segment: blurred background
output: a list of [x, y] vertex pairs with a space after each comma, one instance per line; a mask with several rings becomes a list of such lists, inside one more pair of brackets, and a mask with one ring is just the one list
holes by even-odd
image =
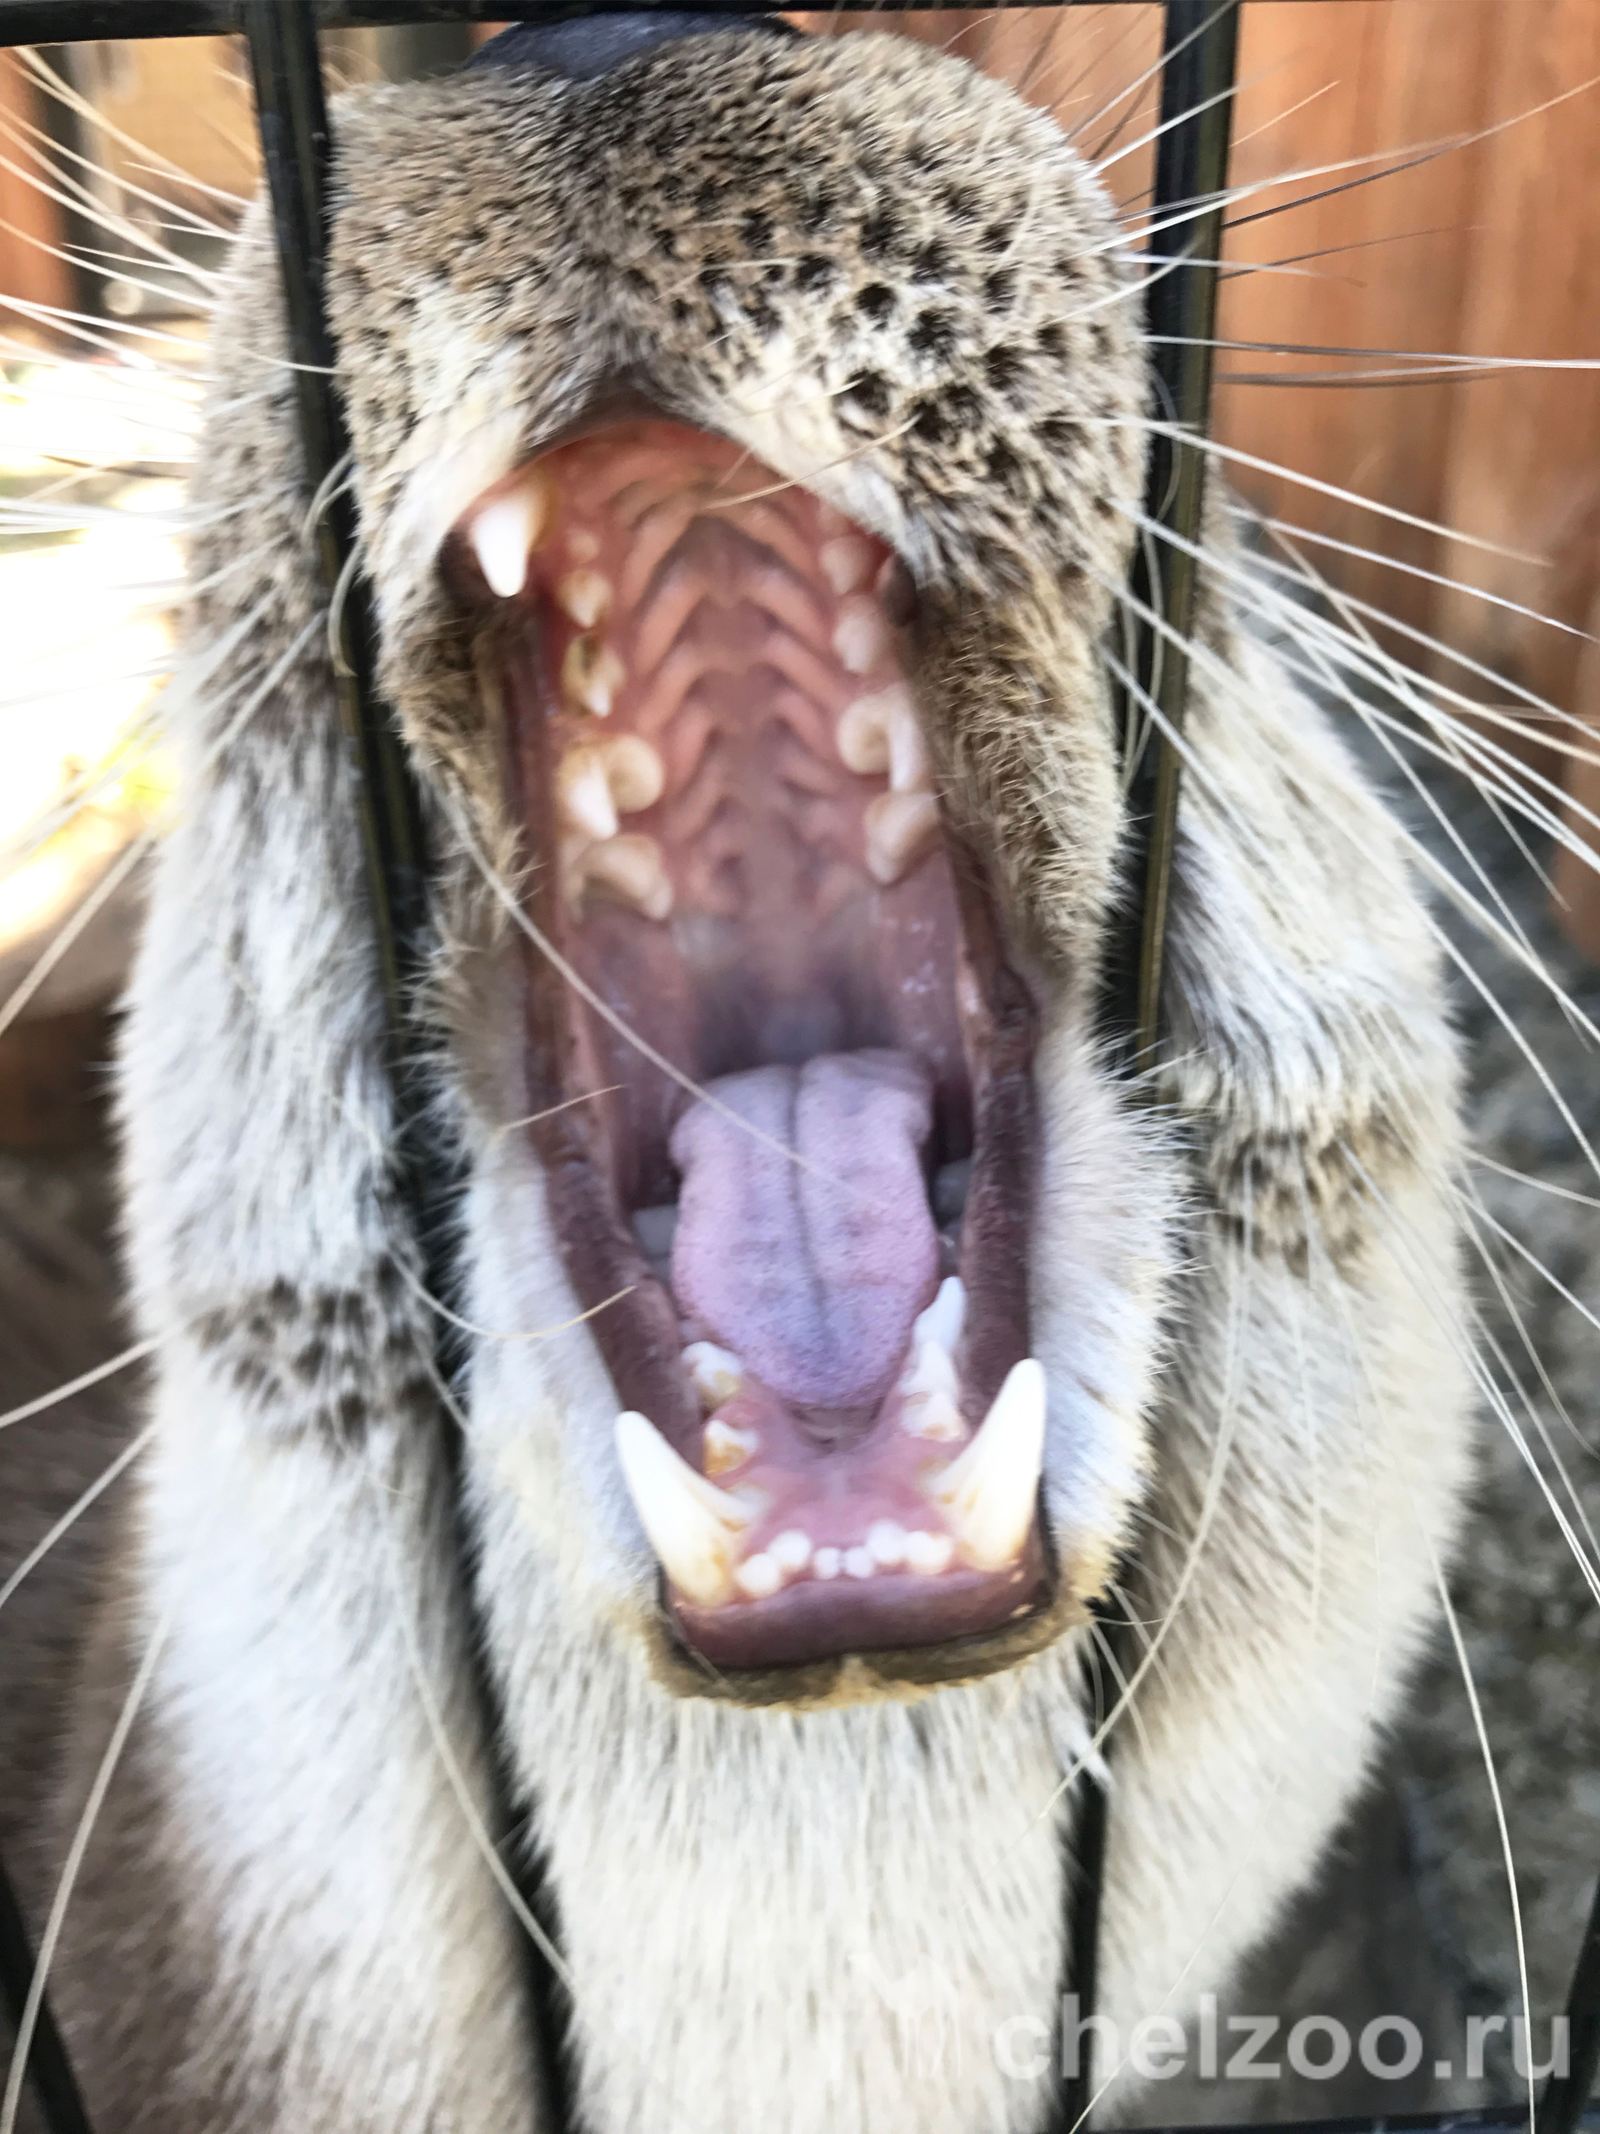
[[[1600, 772], [1555, 714], [1600, 719], [1600, 6], [1588, 0], [1245, 0], [1214, 433], [1236, 455], [1228, 476], [1386, 645], [1465, 700], [1581, 835], [1600, 808]], [[203, 382], [209, 281], [256, 176], [248, 77], [228, 40], [192, 39], [0, 55], [0, 602], [5, 619], [0, 751], [0, 1410], [120, 1346], [103, 1065], [137, 917], [141, 862], [174, 799], [158, 733], [177, 616], [182, 487]], [[1501, 1841], [1458, 1666], [1445, 1651], [1426, 1675], [1382, 1777], [1318, 1888], [1241, 1991], [1241, 2005], [1412, 2012], [1446, 2050], [1465, 2017], [1521, 2006]], [[1513, 1397], [1548, 1420], [1584, 1511], [1595, 1510], [1600, 1404], [1595, 1176], [1540, 1082], [1552, 1077], [1582, 1134], [1600, 1141], [1600, 1077], [1576, 1023], [1539, 979], [1515, 964], [1493, 971], [1496, 1007], [1462, 986], [1482, 1208], [1483, 1314]], [[1520, 1458], [1488, 1430], [1478, 1520], [1455, 1587], [1518, 1861], [1536, 2028], [1560, 2005], [1600, 1853], [1600, 1633], [1580, 1576]], [[1121, 4], [907, 17], [801, 16], [823, 35], [886, 27], [949, 48], [1054, 111], [1138, 222], [1150, 182], [1160, 9]], [[1600, 1015], [1600, 898], [1590, 866], [1414, 753], [1415, 785], [1353, 732], [1441, 865], [1460, 873], [1459, 837], [1555, 979], [1590, 1017]], [[1517, 2074], [1502, 2046], [1475, 2089], [1429, 2067], [1373, 2097], [1360, 2081], [1162, 2099], [1171, 2120], [1310, 2116], [1516, 2096]], [[331, 39], [339, 80], [398, 77], [454, 63], [478, 33], [443, 29]], [[116, 1434], [91, 1395], [84, 1427]]]

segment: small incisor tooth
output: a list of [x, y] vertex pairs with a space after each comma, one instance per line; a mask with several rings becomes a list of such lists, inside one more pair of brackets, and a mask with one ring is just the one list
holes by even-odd
[[608, 579], [594, 569], [578, 569], [569, 572], [561, 579], [557, 588], [557, 599], [564, 613], [582, 629], [589, 630], [605, 616], [611, 604], [612, 588]]
[[820, 1581], [830, 1581], [839, 1575], [842, 1563], [842, 1552], [837, 1546], [825, 1545], [816, 1549], [811, 1566], [813, 1576]]
[[938, 802], [931, 792], [888, 793], [877, 796], [869, 805], [865, 817], [865, 851], [868, 870], [879, 884], [888, 888], [900, 880], [937, 838], [939, 822]]
[[644, 1530], [664, 1571], [684, 1596], [700, 1605], [714, 1606], [730, 1597], [735, 1536], [749, 1522], [750, 1510], [690, 1467], [641, 1413], [623, 1410], [615, 1426], [615, 1443], [624, 1478]]
[[600, 717], [609, 716], [627, 674], [619, 655], [587, 633], [573, 639], [564, 656], [561, 679], [562, 695], [569, 705]]
[[548, 490], [544, 477], [531, 472], [480, 507], [467, 525], [467, 537], [485, 582], [499, 599], [512, 599], [522, 592], [526, 583], [530, 551], [538, 544], [548, 516]]
[[906, 1561], [908, 1537], [904, 1529], [893, 1521], [879, 1520], [870, 1527], [865, 1538], [865, 1544], [875, 1564], [885, 1569], [897, 1569]]
[[790, 1529], [780, 1533], [769, 1543], [767, 1552], [779, 1565], [786, 1574], [794, 1575], [806, 1569], [812, 1558], [812, 1544], [809, 1536], [799, 1529]]
[[665, 920], [673, 910], [674, 894], [657, 841], [646, 836], [628, 833], [614, 836], [589, 848], [581, 857], [581, 882], [598, 886], [653, 921]]
[[784, 1581], [783, 1569], [770, 1553], [762, 1552], [746, 1558], [734, 1570], [734, 1582], [745, 1596], [752, 1599], [769, 1598], [780, 1589]]
[[967, 1560], [984, 1569], [998, 1569], [1015, 1560], [1021, 1552], [1034, 1519], [1042, 1462], [1046, 1409], [1046, 1383], [1042, 1365], [1030, 1357], [1012, 1367], [973, 1441], [930, 1486]]
[[847, 768], [860, 775], [888, 774], [891, 792], [931, 791], [931, 775], [922, 731], [911, 692], [904, 684], [894, 684], [852, 702], [839, 717], [836, 736], [840, 756]]

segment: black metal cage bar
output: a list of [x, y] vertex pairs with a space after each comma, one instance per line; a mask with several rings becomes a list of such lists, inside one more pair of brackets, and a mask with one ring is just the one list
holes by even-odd
[[[0, 45], [240, 34], [248, 41], [296, 381], [306, 494], [329, 497], [317, 521], [317, 562], [329, 602], [341, 593], [341, 658], [333, 663], [340, 718], [359, 775], [360, 823], [399, 1125], [395, 1166], [420, 1258], [434, 1261], [441, 1179], [409, 1116], [417, 1034], [407, 1008], [428, 925], [428, 880], [421, 797], [399, 737], [374, 685], [374, 640], [369, 596], [358, 572], [354, 505], [334, 477], [348, 449], [323, 295], [333, 146], [323, 97], [318, 38], [323, 29], [557, 19], [612, 9], [646, 12], [677, 0], [0, 0]], [[1118, 0], [1125, 5], [1165, 4], [1165, 35], [1154, 219], [1176, 203], [1215, 203], [1165, 236], [1165, 263], [1152, 278], [1148, 306], [1164, 425], [1152, 448], [1146, 507], [1163, 534], [1158, 568], [1142, 557], [1135, 567], [1135, 600], [1148, 612], [1135, 651], [1135, 674], [1174, 731], [1182, 731], [1188, 684], [1187, 661], [1175, 651], [1192, 623], [1205, 456], [1188, 441], [1208, 429], [1213, 335], [1241, 0]], [[1163, 938], [1180, 788], [1178, 751], [1155, 737], [1132, 788], [1143, 900], [1116, 976], [1116, 1007], [1131, 1047], [1145, 1053], [1157, 1040]], [[1586, 2107], [1600, 2063], [1600, 1890], [1571, 1986], [1569, 2064], [1545, 2084], [1536, 2134], [1571, 2134], [1600, 2124]], [[46, 1998], [40, 1995], [28, 2069], [49, 2134], [88, 2134], [88, 2120]], [[1080, 1826], [1072, 1954], [1082, 2013], [1091, 2001], [1106, 1802], [1093, 1788]], [[569, 2124], [552, 1979], [540, 1958], [530, 1963], [530, 2005], [540, 2065], [551, 2072], [544, 2124]], [[0, 1995], [15, 2023], [30, 1997], [33, 1961], [19, 1911], [0, 1869]], [[1511, 2130], [1527, 2122], [1518, 2112], [1444, 2113], [1382, 2123], [1393, 2128]], [[1065, 2095], [1056, 2123], [1068, 2134], [1086, 2121], [1092, 2100], [1080, 2085]], [[780, 13], [785, 0], [697, 0], [706, 12]], [[933, 10], [949, 0], [877, 0], [862, 13]], [[551, 1912], [531, 1874], [524, 1894], [548, 1924]], [[1091, 0], [1000, 0], [1000, 5], [1072, 7]], [[499, 1738], [491, 1694], [482, 1680], [489, 1736]], [[1368, 2122], [1343, 2122], [1336, 2134], [1366, 2134]], [[503, 1789], [497, 1819], [510, 1828], [510, 1802]]]

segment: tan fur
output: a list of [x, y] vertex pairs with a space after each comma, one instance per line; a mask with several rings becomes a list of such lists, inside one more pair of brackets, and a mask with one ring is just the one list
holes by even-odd
[[[339, 107], [341, 193], [331, 289], [388, 690], [431, 789], [444, 888], [440, 1107], [466, 1163], [460, 1232], [475, 1339], [463, 1422], [478, 1592], [514, 1775], [548, 1859], [573, 1987], [580, 2108], [592, 2134], [975, 2134], [1039, 2126], [1048, 2094], [996, 2064], [995, 2035], [1016, 2019], [1048, 2026], [1059, 1993], [1084, 1715], [1079, 1631], [984, 1681], [808, 1712], [679, 1696], [654, 1667], [655, 1574], [610, 1453], [611, 1387], [564, 1278], [509, 1069], [517, 967], [505, 914], [474, 876], [465, 841], [516, 869], [463, 619], [437, 577], [437, 543], [459, 508], [620, 376], [810, 487], [897, 546], [921, 594], [918, 690], [949, 809], [991, 856], [1048, 1007], [1037, 1075], [1045, 1130], [1033, 1262], [1035, 1340], [1052, 1388], [1045, 1494], [1056, 1552], [1100, 1582], [1127, 1543], [1133, 1612], [1162, 1640], [1117, 1737], [1103, 1988], [1115, 2018], [1192, 2007], [1303, 1884], [1363, 1774], [1427, 1626], [1467, 1467], [1458, 1285], [1445, 1185], [1455, 1159], [1455, 1068], [1428, 931], [1384, 813], [1242, 616], [1211, 605], [1202, 627], [1168, 977], [1171, 1056], [1154, 1110], [1117, 1081], [1092, 1032], [1097, 968], [1125, 882], [1114, 720], [1100, 656], [1141, 487], [1144, 371], [1108, 206], [1050, 122], [958, 62], [883, 36], [793, 43], [739, 32], [668, 47], [589, 87], [496, 72], [364, 94]], [[192, 661], [235, 641], [183, 710], [189, 810], [163, 857], [122, 1066], [132, 1265], [142, 1326], [160, 1338], [156, 1444], [76, 1723], [64, 1828], [154, 1625], [166, 1639], [56, 1967], [62, 2003], [101, 2121], [131, 2134], [504, 2129], [529, 2123], [515, 1935], [428, 1725], [435, 1708], [471, 1799], [483, 1772], [421, 1305], [389, 1197], [386, 1097], [349, 783], [324, 667], [264, 221], [243, 238], [217, 340], [220, 384], [199, 485], [198, 577], [250, 560], [194, 604]]]

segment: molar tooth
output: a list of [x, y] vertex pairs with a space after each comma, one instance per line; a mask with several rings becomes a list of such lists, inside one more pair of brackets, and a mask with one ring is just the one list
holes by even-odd
[[893, 1521], [879, 1520], [870, 1527], [865, 1538], [866, 1547], [875, 1564], [886, 1569], [896, 1569], [906, 1561], [908, 1537], [904, 1529]]
[[626, 676], [626, 671], [618, 655], [589, 633], [573, 638], [563, 659], [561, 680], [563, 695], [571, 705], [599, 717], [609, 716]]
[[770, 1552], [763, 1552], [748, 1557], [737, 1566], [734, 1573], [735, 1584], [749, 1599], [769, 1598], [780, 1589], [784, 1582], [783, 1569]]
[[842, 1552], [835, 1546], [825, 1545], [816, 1549], [811, 1566], [813, 1576], [818, 1580], [829, 1581], [839, 1576], [842, 1562]]
[[708, 1414], [732, 1398], [741, 1388], [745, 1376], [743, 1364], [734, 1353], [712, 1342], [702, 1340], [685, 1345], [681, 1360]]
[[623, 1410], [615, 1426], [615, 1443], [625, 1482], [648, 1539], [666, 1573], [685, 1596], [700, 1605], [715, 1605], [728, 1597], [733, 1539], [749, 1521], [748, 1509], [691, 1468], [641, 1413]]
[[952, 1356], [960, 1341], [964, 1327], [966, 1311], [966, 1293], [961, 1277], [953, 1275], [942, 1280], [933, 1302], [915, 1319], [912, 1338], [914, 1349], [930, 1341], [948, 1356]]
[[812, 1558], [812, 1545], [809, 1536], [799, 1529], [789, 1529], [779, 1534], [769, 1543], [767, 1552], [786, 1574], [797, 1574], [805, 1570]]
[[908, 1567], [919, 1575], [937, 1575], [948, 1568], [953, 1560], [955, 1545], [949, 1534], [935, 1534], [927, 1530], [919, 1529], [907, 1534], [905, 1554]]
[[660, 798], [665, 786], [665, 771], [661, 756], [649, 743], [636, 735], [618, 735], [603, 744], [602, 752], [611, 796], [617, 810], [626, 814], [641, 812], [653, 806]]
[[582, 858], [582, 880], [599, 884], [652, 920], [661, 921], [671, 914], [675, 896], [663, 863], [660, 846], [654, 839], [638, 834], [620, 834], [592, 847]]
[[566, 819], [593, 839], [602, 841], [615, 836], [620, 826], [607, 767], [599, 748], [580, 744], [566, 751], [557, 770], [557, 794]]
[[547, 516], [547, 488], [542, 477], [530, 475], [479, 508], [468, 525], [468, 538], [480, 570], [491, 591], [501, 600], [519, 596], [526, 584], [529, 554], [540, 538]]
[[888, 772], [892, 792], [929, 791], [930, 773], [922, 731], [911, 692], [904, 684], [894, 684], [851, 702], [840, 716], [835, 734], [840, 756], [850, 770], [867, 776]]
[[566, 573], [557, 587], [557, 598], [564, 613], [583, 630], [591, 629], [609, 611], [612, 595], [611, 583], [600, 573], [591, 569], [579, 569]]
[[705, 1424], [702, 1440], [704, 1462], [707, 1474], [714, 1478], [736, 1470], [745, 1465], [759, 1448], [759, 1440], [755, 1433], [738, 1428], [719, 1418], [713, 1418]]
[[877, 1566], [871, 1551], [863, 1544], [857, 1544], [844, 1552], [842, 1561], [845, 1574], [860, 1581], [875, 1576]]
[[1012, 1367], [975, 1438], [930, 1487], [969, 1560], [983, 1569], [998, 1569], [1013, 1561], [1022, 1549], [1034, 1517], [1042, 1461], [1046, 1408], [1046, 1384], [1042, 1365], [1030, 1357]]
[[888, 631], [875, 601], [866, 594], [852, 594], [842, 602], [832, 639], [834, 652], [848, 673], [865, 675], [886, 656], [890, 648]]
[[880, 885], [890, 887], [904, 876], [938, 835], [938, 804], [931, 791], [882, 793], [870, 803], [865, 816], [866, 859], [869, 872]]
[[824, 576], [833, 592], [840, 596], [863, 589], [873, 575], [874, 551], [872, 544], [859, 535], [847, 534], [825, 541], [819, 551], [819, 562]]

